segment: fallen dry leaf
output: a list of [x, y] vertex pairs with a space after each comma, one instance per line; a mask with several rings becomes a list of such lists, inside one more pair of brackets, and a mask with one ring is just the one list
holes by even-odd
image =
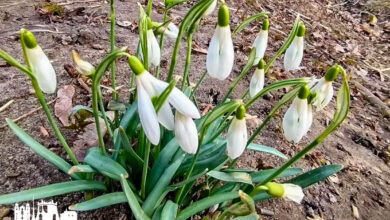
[[47, 129], [42, 126], [40, 126], [40, 132], [43, 137], [49, 137], [49, 134], [47, 130], [45, 130]]
[[[83, 161], [87, 151], [92, 147], [97, 147], [98, 145], [98, 138], [96, 130], [96, 124], [94, 123], [90, 123], [92, 124], [88, 124], [85, 128], [85, 132], [77, 136], [77, 139], [74, 141], [72, 149], [76, 156], [76, 157], [79, 161]], [[99, 117], [101, 131], [104, 136], [107, 132], [107, 128], [103, 119]], [[113, 111], [109, 111], [105, 113], [107, 114], [108, 119], [112, 121], [114, 118], [114, 113]]]
[[64, 126], [68, 126], [70, 125], [69, 118], [68, 118], [70, 113], [72, 109], [72, 99], [74, 95], [75, 91], [75, 88], [71, 85], [66, 85], [57, 91], [57, 100], [54, 107], [55, 114], [56, 116], [61, 122]]
[[199, 45], [194, 42], [192, 48], [193, 51], [199, 53], [203, 54], [207, 54], [207, 52], [208, 54], [207, 49], [203, 48]]
[[359, 218], [360, 218], [359, 212], [357, 207], [356, 206], [352, 204], [352, 209], [354, 217]]

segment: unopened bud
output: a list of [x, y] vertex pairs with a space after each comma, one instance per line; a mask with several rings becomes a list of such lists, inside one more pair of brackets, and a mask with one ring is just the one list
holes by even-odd
[[94, 74], [95, 73], [95, 69], [93, 65], [88, 62], [81, 59], [78, 53], [74, 50], [72, 50], [72, 57], [75, 64], [75, 66], [78, 72], [84, 75], [85, 75], [89, 76]]
[[282, 184], [272, 182], [268, 182], [268, 183], [264, 185], [268, 188], [268, 194], [269, 194], [275, 197], [283, 197], [284, 195], [284, 189], [282, 185]]
[[335, 65], [330, 68], [329, 68], [325, 74], [325, 76], [324, 76], [326, 81], [331, 82], [335, 80], [338, 76], [340, 72], [340, 68], [339, 65]]
[[21, 37], [23, 40], [23, 41], [27, 48], [32, 49], [36, 47], [38, 45], [34, 35], [33, 34], [33, 33], [25, 29], [22, 29], [21, 32]]
[[140, 60], [136, 57], [134, 56], [130, 56], [130, 58], [128, 60], [130, 66], [133, 72], [137, 75], [141, 75], [145, 70], [144, 66], [143, 65]]

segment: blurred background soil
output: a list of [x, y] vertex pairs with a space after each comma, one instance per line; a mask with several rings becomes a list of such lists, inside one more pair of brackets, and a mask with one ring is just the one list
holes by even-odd
[[[345, 167], [340, 173], [305, 190], [305, 197], [301, 205], [279, 199], [257, 203], [258, 212], [263, 214], [262, 219], [390, 219], [390, 68], [390, 2], [385, 0], [354, 1], [320, 0], [288, 0], [284, 1], [268, 0], [225, 0], [231, 9], [231, 28], [236, 27], [243, 19], [262, 11], [270, 12], [270, 37], [266, 55], [269, 59], [287, 36], [298, 12], [307, 27], [305, 51], [301, 71], [284, 72], [280, 57], [266, 77], [266, 84], [282, 79], [307, 76], [322, 77], [327, 68], [336, 63], [343, 65], [349, 74], [352, 100], [350, 113], [340, 128], [332, 134], [317, 148], [296, 165], [307, 170], [326, 164], [340, 164]], [[18, 36], [20, 28], [27, 28], [34, 32], [40, 45], [51, 60], [58, 75], [58, 88], [72, 84], [75, 89], [73, 104], [91, 105], [91, 96], [85, 85], [65, 70], [72, 63], [70, 50], [75, 49], [86, 60], [96, 65], [109, 51], [109, 39], [110, 27], [108, 2], [100, 0], [52, 0], [52, 5], [36, 0], [0, 0], [0, 47], [18, 59], [23, 60]], [[66, 158], [65, 154], [51, 129], [42, 110], [32, 111], [39, 106], [26, 76], [9, 66], [4, 61], [0, 61], [0, 107], [12, 99], [13, 104], [0, 114], [0, 194], [9, 193], [68, 180], [68, 176], [60, 172], [31, 151], [5, 125], [5, 118], [15, 119], [25, 115], [18, 123], [21, 127], [51, 150]], [[258, 21], [249, 26], [234, 38], [236, 56], [234, 70], [227, 81], [218, 81], [207, 78], [196, 94], [202, 110], [216, 104], [225, 94], [234, 78], [239, 74], [246, 62], [253, 41], [261, 25]], [[314, 122], [308, 135], [297, 145], [289, 143], [282, 137], [281, 122], [286, 108], [279, 112], [257, 139], [257, 143], [274, 147], [291, 157], [322, 132], [332, 118], [335, 106], [334, 99], [329, 107], [314, 114]], [[134, 52], [137, 44], [137, 24], [138, 12], [135, 0], [116, 0], [117, 24], [117, 47], [127, 47]], [[215, 27], [216, 12], [203, 19], [199, 30], [195, 33], [190, 72], [191, 82], [195, 82], [205, 70], [205, 52]], [[284, 162], [276, 157], [247, 150], [240, 160], [238, 166], [258, 169], [275, 168]], [[266, 96], [255, 104], [248, 113], [257, 117], [249, 121], [251, 131], [255, 128], [283, 95], [285, 91], [278, 91]], [[127, 203], [89, 212], [79, 212], [79, 219], [131, 219]], [[121, 97], [125, 101], [130, 81], [130, 73], [125, 59], [117, 61], [118, 86], [122, 86]], [[54, 198], [62, 212], [70, 205], [83, 200], [82, 192]], [[169, 15], [177, 25], [195, 1], [175, 7]], [[162, 61], [162, 71], [164, 78], [170, 63], [170, 56], [174, 42], [166, 39]], [[155, 0], [153, 6], [152, 20], [162, 21], [163, 4], [161, 0]], [[232, 98], [239, 98], [248, 88], [251, 73], [241, 81]], [[175, 74], [181, 75], [184, 70], [185, 46], [182, 46]], [[77, 138], [77, 133], [72, 130], [62, 129], [71, 147]], [[0, 206], [0, 218], [13, 216], [12, 206]], [[104, 85], [111, 86], [108, 77], [102, 80]], [[55, 100], [57, 95], [49, 95], [47, 101]], [[105, 97], [109, 100], [111, 95], [105, 90]], [[340, 80], [334, 85], [340, 87]]]

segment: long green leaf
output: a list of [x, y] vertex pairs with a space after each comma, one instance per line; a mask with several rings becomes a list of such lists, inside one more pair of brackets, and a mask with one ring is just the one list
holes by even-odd
[[160, 178], [158, 182], [152, 190], [151, 192], [143, 204], [142, 207], [146, 214], [151, 215], [157, 206], [161, 205], [157, 202], [159, 199], [161, 194], [163, 194], [166, 190], [168, 186], [175, 174], [177, 170], [181, 164], [184, 159], [184, 154], [175, 161], [165, 170], [163, 174]]
[[[28, 146], [36, 153], [52, 164], [59, 169], [64, 172], [67, 173], [72, 166], [63, 159], [42, 145], [34, 139], [24, 131], [10, 119], [6, 119], [6, 121], [14, 133], [18, 136], [20, 140], [26, 144]], [[70, 176], [75, 179], [82, 179], [80, 175], [76, 174], [71, 174]]]
[[72, 166], [68, 171], [68, 174], [79, 173], [94, 173], [97, 171], [90, 166], [88, 165], [74, 165], [76, 166]]
[[218, 171], [211, 171], [207, 173], [207, 175], [222, 181], [229, 182], [237, 182], [249, 184], [253, 184], [251, 178], [251, 177], [249, 174], [241, 172], [231, 172], [227, 173]]
[[75, 192], [89, 190], [96, 190], [105, 191], [107, 190], [105, 186], [102, 182], [86, 180], [75, 180], [77, 181], [72, 181], [60, 183], [53, 184], [23, 191], [4, 195], [0, 195], [0, 204], [10, 204], [25, 201], [27, 201], [50, 197]]
[[228, 193], [215, 194], [217, 195], [210, 196], [193, 203], [188, 207], [179, 212], [178, 216], [176, 220], [184, 220], [188, 219], [192, 216], [216, 204], [217, 204], [234, 199], [239, 197], [238, 192], [226, 192]]
[[321, 181], [329, 176], [334, 174], [340, 171], [343, 167], [340, 165], [326, 165], [307, 172], [294, 178], [285, 182], [290, 183], [292, 183], [300, 186], [304, 188], [309, 186], [320, 181]]
[[148, 220], [151, 218], [147, 216], [143, 210], [137, 200], [137, 198], [134, 193], [131, 189], [124, 175], [121, 175], [120, 178], [121, 185], [124, 192], [127, 198], [128, 202], [129, 205], [134, 215], [134, 217], [138, 220]]
[[13, 66], [25, 73], [28, 77], [34, 77], [34, 75], [24, 66], [15, 59], [9, 54], [3, 50], [1, 48], [0, 50], [0, 58], [1, 58], [6, 61], [6, 62], [12, 66]]
[[[252, 181], [256, 183], [259, 182], [261, 182], [267, 178], [274, 173], [277, 169], [270, 169], [266, 170], [263, 170], [253, 173], [250, 174], [252, 178]], [[300, 168], [288, 168], [282, 173], [278, 176], [278, 178], [282, 178], [291, 176], [299, 174], [303, 172], [304, 171]]]
[[93, 148], [89, 149], [85, 158], [84, 159], [84, 163], [88, 164], [100, 172], [107, 174], [105, 173], [111, 174], [110, 177], [116, 179], [116, 180], [120, 180], [120, 176], [123, 175], [126, 179], [128, 176], [128, 174], [126, 170], [118, 163], [109, 157], [102, 154], [99, 148]]
[[162, 211], [161, 216], [161, 220], [172, 220], [176, 219], [178, 207], [178, 204], [175, 203], [170, 200], [168, 200], [165, 205]]
[[126, 196], [124, 192], [116, 192], [114, 193], [104, 194], [104, 195], [79, 203], [69, 206], [69, 210], [82, 211], [87, 211], [97, 209], [104, 207], [122, 203], [126, 203], [128, 201]]
[[267, 146], [256, 144], [254, 143], [250, 143], [247, 147], [247, 149], [253, 150], [261, 152], [269, 153], [275, 155], [284, 159], [289, 159], [284, 154], [274, 148]]

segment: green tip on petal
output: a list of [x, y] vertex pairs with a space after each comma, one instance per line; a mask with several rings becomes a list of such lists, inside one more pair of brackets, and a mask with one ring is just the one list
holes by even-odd
[[264, 185], [268, 188], [268, 194], [269, 194], [275, 197], [283, 197], [284, 195], [284, 189], [282, 185], [282, 184], [272, 182], [268, 182], [268, 183]]
[[229, 10], [226, 4], [222, 4], [220, 8], [219, 7], [218, 16], [218, 25], [222, 27], [225, 27], [229, 25], [230, 18], [229, 11]]
[[301, 99], [307, 99], [310, 94], [310, 90], [307, 84], [303, 86], [302, 86], [299, 91], [298, 93], [298, 97]]
[[340, 72], [340, 68], [339, 65], [335, 65], [330, 68], [329, 68], [325, 74], [325, 76], [324, 76], [326, 81], [331, 82], [335, 80], [338, 76]]
[[308, 102], [308, 104], [311, 104], [315, 98], [316, 98], [317, 94], [316, 92], [311, 92], [307, 98]]
[[136, 57], [134, 56], [130, 56], [130, 58], [128, 60], [130, 66], [133, 72], [137, 75], [138, 75], [142, 74], [145, 70], [144, 66], [143, 65], [140, 60]]
[[267, 31], [269, 28], [269, 20], [267, 17], [263, 22], [262, 26], [262, 30]]
[[33, 33], [25, 29], [22, 29], [21, 32], [21, 37], [23, 40], [23, 41], [27, 48], [32, 49], [36, 47], [38, 45], [34, 35], [33, 34]]
[[305, 25], [302, 23], [301, 23], [298, 28], [297, 35], [299, 37], [303, 37], [305, 34]]
[[246, 111], [246, 110], [244, 105], [241, 105], [237, 108], [236, 113], [236, 117], [239, 121], [240, 120], [244, 119]]
[[258, 64], [257, 67], [259, 69], [264, 69], [266, 64], [264, 60], [265, 59], [261, 59]]

